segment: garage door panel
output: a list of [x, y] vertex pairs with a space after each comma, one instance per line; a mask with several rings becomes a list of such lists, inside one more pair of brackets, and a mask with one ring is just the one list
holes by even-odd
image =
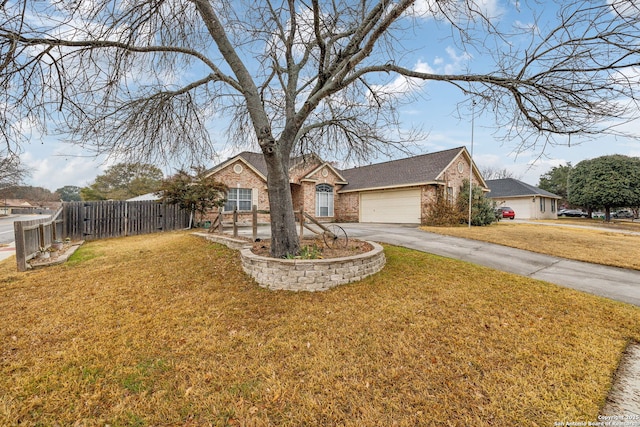
[[419, 223], [421, 215], [420, 203], [421, 199], [421, 194], [420, 189], [407, 189], [403, 190], [392, 190], [362, 193], [360, 200], [360, 222], [397, 223]]

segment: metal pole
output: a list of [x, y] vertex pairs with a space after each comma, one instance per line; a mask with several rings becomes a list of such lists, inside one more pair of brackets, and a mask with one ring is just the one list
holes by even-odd
[[472, 186], [473, 164], [473, 157], [474, 135], [474, 129], [475, 107], [475, 101], [472, 101], [472, 106], [471, 141], [470, 161], [469, 184], [469, 198], [468, 221], [468, 227], [471, 227], [472, 203], [472, 192], [473, 188]]

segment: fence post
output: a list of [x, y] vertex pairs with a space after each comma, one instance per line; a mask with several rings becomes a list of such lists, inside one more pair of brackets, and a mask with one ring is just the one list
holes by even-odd
[[253, 205], [252, 214], [252, 234], [254, 243], [257, 239], [257, 232], [258, 218], [257, 205]]
[[124, 236], [129, 236], [129, 231], [130, 233], [129, 226], [129, 202], [125, 201], [124, 204], [124, 213], [123, 211], [124, 218], [123, 223], [124, 221]]
[[38, 229], [39, 247], [44, 249], [45, 245], [44, 226], [42, 223], [40, 225], [39, 223]]
[[304, 231], [304, 211], [302, 208], [299, 213], [299, 221], [300, 225], [299, 238], [301, 240], [303, 239]]
[[237, 208], [234, 208], [233, 215], [233, 236], [234, 238], [238, 236], [238, 225], [237, 227], [238, 215]]
[[17, 267], [18, 271], [23, 272], [27, 270], [26, 256], [25, 249], [26, 251], [25, 236], [22, 221], [15, 221], [14, 224], [15, 248]]

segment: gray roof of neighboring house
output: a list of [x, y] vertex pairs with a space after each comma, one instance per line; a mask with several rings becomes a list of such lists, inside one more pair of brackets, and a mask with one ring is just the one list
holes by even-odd
[[163, 197], [157, 193], [148, 193], [141, 195], [125, 200], [128, 201], [146, 201], [159, 200]]
[[553, 198], [561, 199], [561, 197], [557, 195], [529, 184], [523, 182], [513, 178], [506, 178], [502, 179], [487, 180], [486, 183], [491, 191], [486, 195], [490, 198], [522, 197], [533, 196], [538, 195]]
[[348, 169], [340, 171], [348, 184], [340, 191], [350, 191], [373, 188], [405, 186], [436, 181], [439, 176], [465, 147], [460, 147], [452, 149], [396, 160]]

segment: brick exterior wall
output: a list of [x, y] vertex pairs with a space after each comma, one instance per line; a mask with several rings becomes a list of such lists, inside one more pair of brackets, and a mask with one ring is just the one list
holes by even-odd
[[[301, 208], [309, 214], [315, 217], [320, 221], [333, 221], [337, 219], [337, 206], [340, 202], [340, 195], [336, 193], [341, 186], [336, 182], [341, 182], [341, 178], [334, 172], [332, 168], [325, 166], [316, 171], [312, 175], [305, 178], [300, 184], [300, 196], [298, 205], [293, 204], [298, 211]], [[316, 217], [316, 186], [320, 184], [327, 184], [333, 187], [334, 211], [332, 216], [324, 217]], [[312, 172], [314, 168], [308, 168], [307, 173]]]
[[355, 192], [353, 193], [349, 193], [339, 194], [335, 203], [335, 212], [336, 220], [340, 222], [359, 222], [359, 209], [360, 193]]
[[[470, 164], [464, 156], [458, 156], [441, 175], [444, 187], [444, 191], [447, 192], [447, 188], [453, 188], [452, 197], [454, 203], [464, 182], [469, 180]], [[428, 207], [436, 201], [437, 189], [439, 185], [435, 185], [422, 186], [421, 209], [421, 222], [424, 223], [428, 211]], [[475, 185], [481, 185], [475, 173], [472, 175], [472, 183]], [[458, 165], [461, 161], [463, 170], [459, 170]]]
[[[258, 210], [269, 210], [268, 196], [266, 182], [256, 173], [241, 160], [237, 160], [215, 174], [215, 179], [225, 184], [230, 188], [252, 188], [252, 204], [256, 204]], [[245, 222], [250, 223], [252, 219], [252, 212], [239, 212], [239, 222]], [[258, 222], [269, 222], [269, 217], [265, 214], [258, 214]], [[232, 221], [232, 213], [227, 211], [224, 215], [224, 221]], [[239, 165], [243, 168], [239, 174], [234, 169], [236, 165]]]
[[[290, 172], [291, 187], [294, 210], [298, 211], [302, 208], [307, 213], [315, 217], [316, 201], [316, 185], [324, 183], [331, 185], [334, 189], [334, 216], [316, 218], [321, 221], [334, 221], [337, 217], [339, 198], [337, 191], [341, 186], [336, 184], [342, 180], [331, 168], [327, 166], [320, 168], [322, 161], [310, 158], [308, 162], [295, 165]], [[268, 211], [269, 207], [267, 187], [265, 181], [242, 161], [238, 160], [215, 173], [215, 179], [224, 183], [231, 188], [252, 188], [253, 198], [259, 211]], [[251, 222], [251, 213], [239, 212], [239, 222]], [[258, 222], [269, 222], [269, 214], [258, 214]], [[243, 167], [241, 173], [237, 173], [233, 168], [238, 164]], [[231, 213], [224, 213], [224, 221], [231, 221]], [[314, 175], [306, 176], [316, 169]], [[210, 219], [214, 216], [210, 215]]]
[[[443, 181], [445, 182], [447, 187], [453, 187], [453, 196], [454, 200], [457, 198], [460, 188], [465, 180], [469, 180], [469, 163], [464, 156], [458, 156], [444, 172], [442, 176]], [[475, 186], [480, 184], [474, 172], [472, 178], [472, 182]], [[462, 162], [463, 167], [461, 172], [458, 168], [458, 162]]]

